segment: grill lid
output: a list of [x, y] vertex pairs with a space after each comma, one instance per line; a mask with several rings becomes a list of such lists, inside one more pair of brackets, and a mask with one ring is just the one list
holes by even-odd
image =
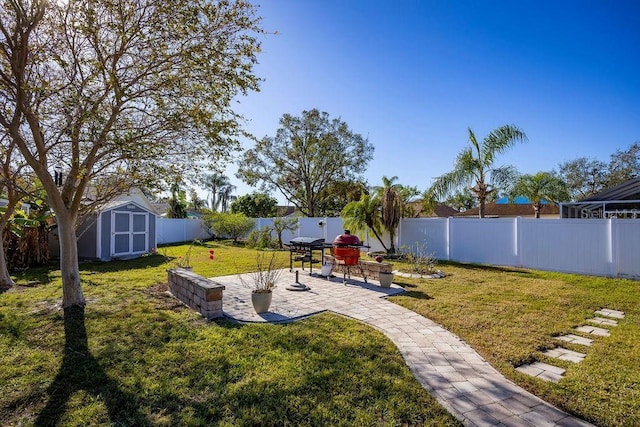
[[321, 246], [325, 243], [323, 238], [309, 237], [299, 237], [291, 239], [289, 245], [294, 246]]
[[361, 246], [362, 244], [357, 236], [350, 234], [350, 230], [344, 230], [344, 233], [336, 237], [333, 242], [334, 245], [347, 246], [345, 245], [356, 246]]

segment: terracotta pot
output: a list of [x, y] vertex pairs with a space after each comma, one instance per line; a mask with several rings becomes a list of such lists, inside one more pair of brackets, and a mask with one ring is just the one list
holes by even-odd
[[271, 304], [272, 298], [272, 291], [268, 292], [252, 292], [251, 297], [252, 302], [254, 309], [256, 313], [261, 314], [269, 311], [269, 308]]

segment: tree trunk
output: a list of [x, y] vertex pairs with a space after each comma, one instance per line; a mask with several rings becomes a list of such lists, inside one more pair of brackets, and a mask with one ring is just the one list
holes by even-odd
[[541, 204], [539, 203], [534, 203], [533, 206], [534, 208], [535, 218], [538, 219], [540, 218], [540, 212]]
[[7, 264], [2, 236], [4, 227], [1, 227], [0, 230], [0, 290], [9, 288], [15, 285], [15, 284], [11, 277], [9, 273]]
[[7, 209], [0, 219], [0, 289], [7, 289], [15, 285], [9, 273], [8, 268], [4, 245], [4, 231], [9, 219], [10, 213], [15, 209], [15, 203], [10, 203], [6, 206]]
[[76, 219], [74, 215], [66, 210], [62, 212], [56, 212], [56, 217], [60, 246], [60, 266], [62, 278], [63, 296], [63, 308], [67, 309], [76, 306], [84, 307], [86, 302], [82, 291], [80, 279], [76, 236], [75, 231]]
[[392, 231], [390, 231], [390, 248], [388, 252], [388, 253], [393, 254], [397, 253], [396, 252], [396, 251], [394, 243], [395, 233]]

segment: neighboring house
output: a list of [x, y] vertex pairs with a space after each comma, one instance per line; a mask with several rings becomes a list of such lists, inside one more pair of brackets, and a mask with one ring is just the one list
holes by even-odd
[[582, 199], [576, 202], [561, 203], [561, 218], [609, 218], [613, 217], [622, 218], [631, 218], [635, 219], [640, 218], [640, 178], [635, 178], [626, 182], [605, 190], [587, 198]]
[[422, 202], [408, 202], [409, 210], [414, 215], [406, 217], [420, 218], [429, 217], [434, 217], [447, 218], [459, 214], [459, 211], [447, 205], [438, 202], [431, 212], [424, 212]]
[[151, 202], [151, 204], [156, 214], [159, 216], [165, 217], [167, 214], [169, 208], [169, 204], [166, 202]]
[[296, 210], [295, 206], [277, 206], [277, 216], [280, 217], [284, 217], [293, 216], [296, 211]]
[[[120, 196], [101, 206], [95, 213], [83, 217], [77, 231], [78, 255], [79, 259], [91, 259], [105, 261], [114, 259], [133, 258], [138, 257], [156, 247], [156, 227], [157, 215], [150, 203], [141, 191], [133, 188], [128, 194]], [[52, 256], [59, 256], [59, 242], [55, 228], [50, 235], [50, 248]]]
[[[497, 203], [494, 202], [485, 204], [485, 218], [497, 218], [520, 217], [536, 217], [532, 203], [516, 203], [512, 204], [508, 203]], [[560, 213], [558, 206], [551, 204], [543, 204], [540, 210], [540, 218], [558, 218]], [[456, 217], [479, 217], [479, 207], [476, 207], [457, 214]]]

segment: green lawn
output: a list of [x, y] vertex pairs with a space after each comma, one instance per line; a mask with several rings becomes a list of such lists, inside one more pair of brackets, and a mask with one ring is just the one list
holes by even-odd
[[[72, 325], [76, 331], [86, 329], [85, 352], [64, 351], [65, 341], [59, 270], [37, 268], [17, 277], [19, 286], [0, 296], [0, 425], [194, 425], [459, 425], [413, 378], [394, 345], [379, 332], [356, 321], [329, 314], [286, 325], [239, 325], [224, 321], [208, 323], [165, 294], [166, 271], [187, 249], [187, 245], [168, 247], [158, 255], [136, 260], [81, 264], [85, 295], [88, 301], [85, 322]], [[409, 293], [391, 300], [429, 317], [460, 336], [510, 379], [559, 407], [602, 426], [640, 425], [640, 371], [639, 282], [512, 269], [443, 264], [439, 267], [449, 275], [441, 280], [396, 279]], [[534, 360], [545, 360], [540, 351], [557, 345], [552, 336], [569, 332], [602, 307], [626, 311], [626, 317], [608, 338], [596, 338], [592, 348], [569, 347], [587, 353], [587, 358], [578, 365], [554, 360], [555, 364], [569, 369], [560, 384], [543, 382], [518, 373], [513, 367]], [[255, 251], [209, 242], [193, 249], [191, 257], [195, 272], [209, 277], [248, 271], [255, 262]], [[208, 258], [210, 248], [215, 249], [215, 261]], [[288, 253], [281, 253], [283, 263], [288, 263]]]

